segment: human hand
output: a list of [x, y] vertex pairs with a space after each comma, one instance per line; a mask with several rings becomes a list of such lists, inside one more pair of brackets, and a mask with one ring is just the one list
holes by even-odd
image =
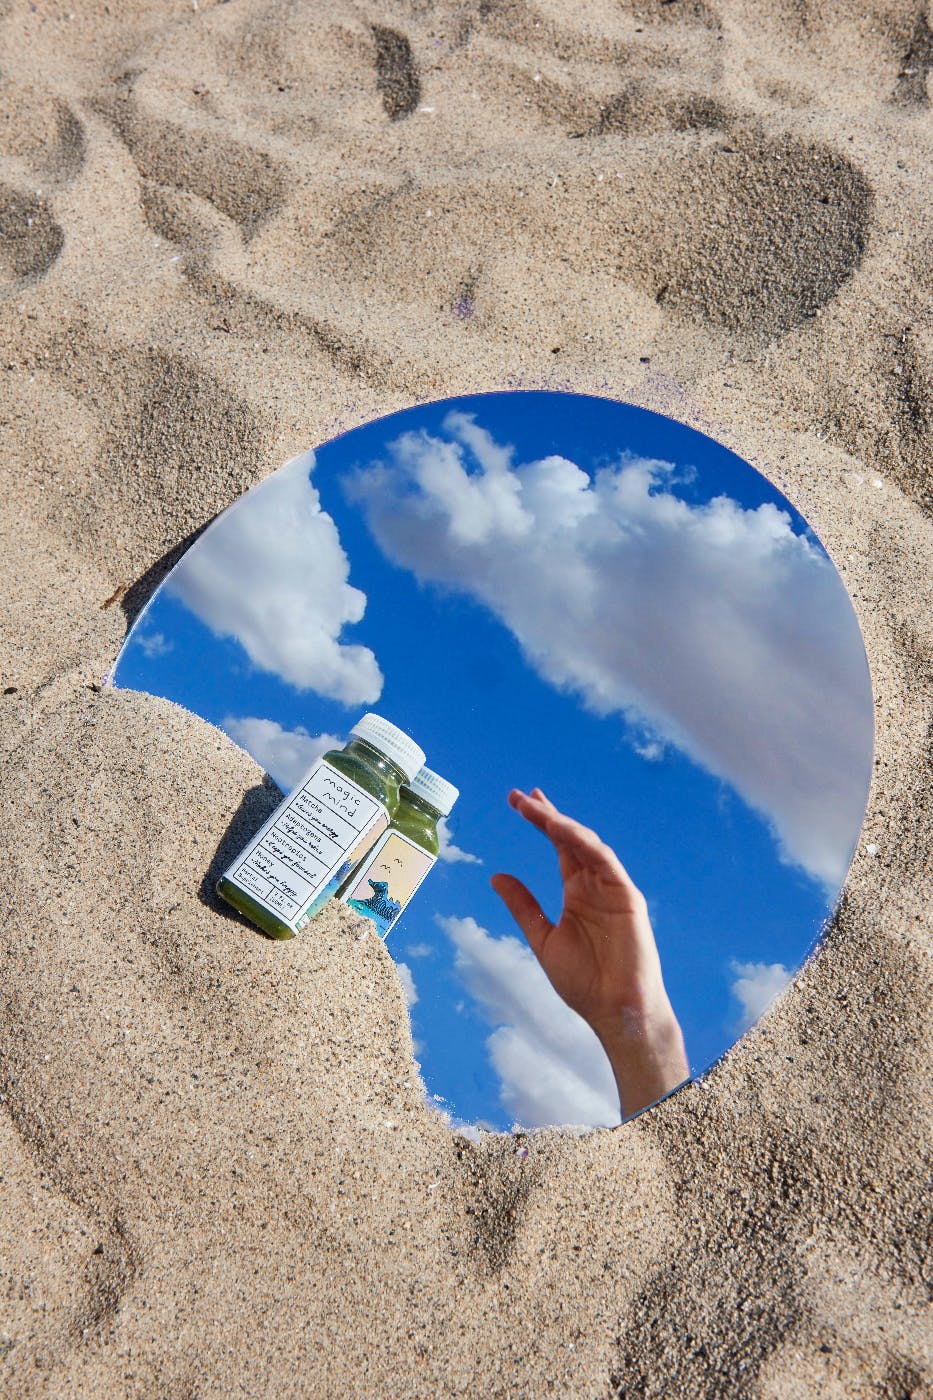
[[603, 1044], [614, 1070], [624, 1117], [637, 1112], [690, 1078], [682, 1036], [663, 983], [660, 961], [645, 901], [614, 852], [591, 830], [561, 813], [537, 787], [529, 795], [514, 789], [509, 795], [509, 804], [551, 840], [557, 853], [563, 884], [563, 907], [558, 921], [552, 924], [529, 889], [513, 875], [495, 874], [490, 881], [518, 924], [551, 983], [565, 1002], [588, 1022]]

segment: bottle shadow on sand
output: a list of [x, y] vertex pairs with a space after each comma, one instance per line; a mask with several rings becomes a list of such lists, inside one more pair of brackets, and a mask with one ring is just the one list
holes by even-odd
[[217, 895], [216, 888], [217, 882], [250, 839], [265, 823], [283, 799], [283, 793], [269, 776], [265, 775], [262, 782], [244, 792], [239, 806], [233, 815], [215, 851], [198, 891], [199, 900], [212, 910], [254, 929], [255, 925]]

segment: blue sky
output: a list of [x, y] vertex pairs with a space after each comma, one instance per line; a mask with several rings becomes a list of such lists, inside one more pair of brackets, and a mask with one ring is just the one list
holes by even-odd
[[167, 697], [223, 727], [283, 783], [292, 780], [322, 734], [340, 737], [370, 707], [413, 734], [434, 768], [462, 789], [449, 823], [454, 849], [438, 865], [390, 936], [388, 948], [402, 965], [425, 1084], [459, 1120], [489, 1124], [613, 1121], [614, 1101], [608, 1069], [585, 1027], [557, 1003], [487, 880], [500, 868], [521, 876], [555, 918], [561, 903], [556, 864], [545, 840], [506, 806], [508, 789], [541, 785], [556, 803], [609, 840], [647, 896], [669, 993], [683, 1027], [692, 1070], [700, 1073], [733, 1043], [741, 1026], [810, 952], [835, 899], [860, 826], [871, 765], [871, 693], [861, 640], [844, 587], [803, 520], [755, 470], [710, 439], [658, 415], [603, 399], [516, 391], [420, 406], [350, 432], [290, 466], [241, 501], [195, 543], [138, 621], [115, 670], [116, 683]]

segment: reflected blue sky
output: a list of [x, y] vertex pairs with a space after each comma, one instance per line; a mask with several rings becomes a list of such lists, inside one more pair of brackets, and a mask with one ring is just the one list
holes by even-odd
[[299, 459], [243, 498], [197, 541], [141, 615], [117, 663], [114, 683], [167, 697], [222, 727], [285, 786], [366, 709], [375, 709], [418, 739], [431, 766], [461, 788], [440, 862], [390, 935], [388, 947], [404, 971], [423, 1080], [458, 1120], [495, 1126], [618, 1121], [611, 1074], [589, 1030], [555, 998], [487, 880], [498, 869], [518, 874], [556, 917], [561, 889], [550, 847], [505, 804], [509, 788], [537, 786], [613, 845], [648, 899], [670, 997], [681, 1022], [694, 1074], [709, 1066], [810, 951], [833, 904], [860, 828], [871, 768], [872, 724], [870, 682], [854, 613], [837, 574], [800, 515], [749, 465], [708, 438], [663, 417], [611, 401], [564, 394], [513, 392], [422, 405], [357, 429]]

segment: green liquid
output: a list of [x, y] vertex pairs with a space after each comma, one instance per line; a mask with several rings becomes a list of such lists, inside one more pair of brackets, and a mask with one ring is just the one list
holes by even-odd
[[237, 910], [270, 937], [276, 939], [289, 939], [295, 937], [295, 931], [272, 912], [259, 904], [249, 895], [226, 876], [222, 876], [215, 887], [218, 895]]
[[440, 812], [403, 785], [401, 792], [398, 810], [390, 823], [391, 827], [399, 831], [432, 856], [437, 857], [439, 850], [439, 840], [437, 832], [437, 824], [441, 817]]
[[[385, 755], [364, 740], [354, 736], [344, 749], [328, 751], [323, 757], [327, 764], [354, 782], [384, 807], [391, 819], [399, 804], [399, 787], [406, 777]], [[225, 873], [216, 885], [218, 895], [269, 936], [276, 939], [288, 939], [295, 936], [295, 929], [261, 904]], [[361, 841], [318, 894], [305, 912], [308, 917], [313, 917], [337, 890], [340, 884], [362, 860], [385, 829], [377, 825]], [[286, 797], [274, 815], [278, 814], [290, 799]]]

